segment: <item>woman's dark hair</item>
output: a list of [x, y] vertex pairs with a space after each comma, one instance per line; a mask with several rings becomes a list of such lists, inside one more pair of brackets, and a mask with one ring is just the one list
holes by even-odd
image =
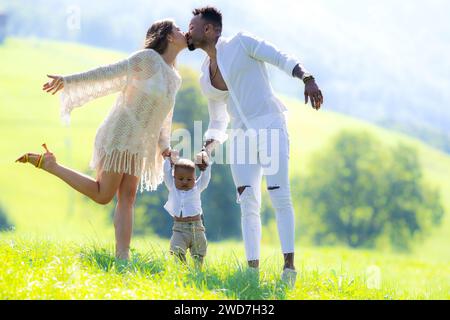
[[148, 29], [145, 41], [144, 48], [147, 49], [152, 49], [156, 51], [160, 54], [163, 54], [167, 48], [168, 44], [168, 35], [172, 33], [174, 25], [174, 21], [169, 19], [157, 21]]
[[214, 25], [214, 27], [218, 28], [222, 31], [222, 14], [217, 8], [209, 6], [205, 6], [207, 7], [198, 8], [193, 10], [192, 12], [194, 16], [200, 15], [201, 18]]

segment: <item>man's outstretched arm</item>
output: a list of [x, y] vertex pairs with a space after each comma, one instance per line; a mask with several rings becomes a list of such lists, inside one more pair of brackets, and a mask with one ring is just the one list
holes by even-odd
[[305, 104], [310, 100], [313, 108], [319, 110], [321, 105], [323, 102], [323, 97], [321, 92], [314, 79], [296, 58], [281, 51], [272, 44], [271, 43], [246, 33], [239, 33], [239, 40], [246, 51], [252, 58], [269, 63], [279, 68], [291, 76], [301, 79], [305, 84], [305, 88], [304, 92], [305, 98]]

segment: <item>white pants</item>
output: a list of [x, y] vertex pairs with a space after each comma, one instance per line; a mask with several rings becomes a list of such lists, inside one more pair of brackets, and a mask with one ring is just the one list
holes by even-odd
[[[260, 212], [261, 206], [261, 189], [262, 175], [266, 177], [267, 186], [271, 201], [275, 211], [279, 237], [283, 253], [294, 253], [294, 213], [291, 196], [288, 171], [289, 151], [289, 138], [285, 119], [283, 113], [275, 118], [269, 129], [257, 131], [256, 148], [249, 143], [243, 144], [238, 142], [238, 135], [233, 135], [230, 147], [230, 165], [237, 193], [237, 202], [240, 203], [242, 231], [247, 260], [259, 260], [260, 256], [261, 226]], [[246, 187], [243, 192], [239, 195], [238, 188]], [[241, 161], [244, 154], [246, 161]]]

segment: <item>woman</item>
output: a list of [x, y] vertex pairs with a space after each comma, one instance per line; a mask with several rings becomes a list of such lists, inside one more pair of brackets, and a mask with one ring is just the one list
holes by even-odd
[[172, 20], [163, 20], [154, 23], [147, 32], [144, 49], [134, 53], [126, 59], [113, 64], [97, 68], [83, 73], [66, 76], [49, 76], [52, 80], [43, 85], [43, 90], [53, 94], [62, 89], [61, 104], [61, 115], [67, 123], [72, 110], [96, 98], [121, 91], [112, 109], [97, 131], [94, 148], [94, 152], [90, 165], [98, 173], [95, 179], [56, 163], [56, 157], [44, 146], [46, 153], [42, 154], [27, 153], [17, 160], [24, 163], [28, 162], [58, 177], [75, 189], [100, 204], [108, 204], [117, 192], [118, 199], [114, 217], [116, 244], [116, 257], [120, 259], [129, 259], [129, 250], [132, 232], [133, 212], [137, 189], [140, 180], [140, 190], [155, 190], [163, 179], [163, 156], [170, 156], [170, 136], [175, 96], [181, 84], [181, 78], [174, 66], [177, 54], [187, 46], [185, 36]]

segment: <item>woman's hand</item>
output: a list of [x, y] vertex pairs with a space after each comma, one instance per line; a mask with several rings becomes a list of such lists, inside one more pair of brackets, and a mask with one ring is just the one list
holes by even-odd
[[63, 76], [53, 75], [47, 75], [48, 77], [52, 79], [52, 80], [44, 84], [42, 89], [47, 92], [52, 92], [52, 96], [60, 90], [64, 88]]
[[172, 156], [171, 155], [171, 148], [166, 148], [161, 154], [164, 158]]
[[171, 150], [170, 156], [170, 160], [172, 165], [178, 162], [179, 158], [179, 151], [177, 150]]

